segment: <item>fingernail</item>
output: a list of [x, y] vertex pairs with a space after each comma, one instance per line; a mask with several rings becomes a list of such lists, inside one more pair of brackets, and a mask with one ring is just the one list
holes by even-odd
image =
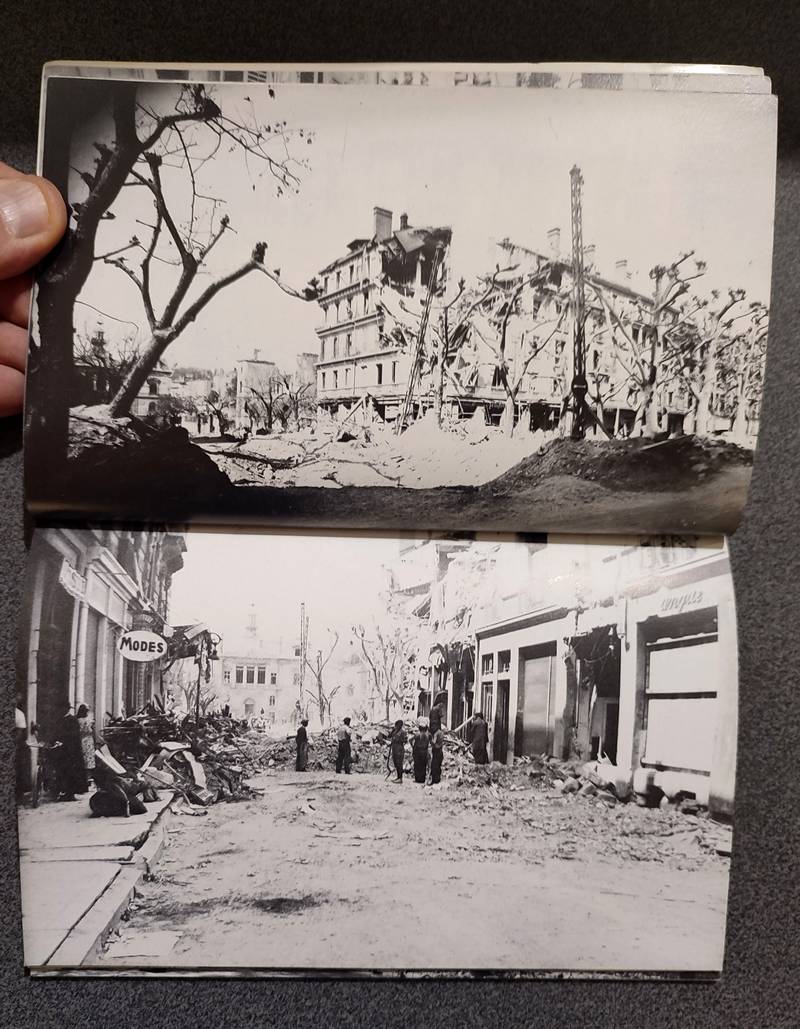
[[6, 234], [17, 239], [27, 238], [45, 230], [49, 221], [49, 210], [44, 194], [36, 182], [26, 179], [15, 179], [0, 179], [0, 223]]

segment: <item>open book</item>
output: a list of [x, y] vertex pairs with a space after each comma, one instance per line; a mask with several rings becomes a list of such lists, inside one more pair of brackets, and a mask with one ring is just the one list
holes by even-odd
[[[20, 637], [20, 837], [26, 965], [35, 971], [172, 969], [256, 973], [718, 974], [722, 966], [736, 758], [737, 662], [734, 599], [726, 542], [745, 505], [758, 433], [768, 327], [777, 103], [760, 69], [653, 65], [188, 67], [50, 64], [44, 71], [39, 170], [60, 187], [71, 209], [68, 235], [37, 275], [26, 397], [26, 502], [36, 525]], [[67, 915], [47, 898], [78, 878]], [[134, 888], [141, 897], [122, 930], [116, 922]]]

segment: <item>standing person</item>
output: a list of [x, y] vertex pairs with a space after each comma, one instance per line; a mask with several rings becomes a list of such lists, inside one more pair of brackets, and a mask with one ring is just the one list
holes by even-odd
[[483, 716], [482, 712], [477, 712], [473, 717], [473, 723], [471, 743], [472, 754], [476, 764], [485, 765], [489, 763], [487, 748], [488, 742], [488, 724]]
[[349, 716], [344, 718], [342, 723], [337, 732], [338, 745], [336, 763], [336, 773], [340, 773], [344, 769], [345, 774], [351, 774], [351, 765], [352, 761], [351, 750], [351, 733], [350, 724], [351, 720]]
[[429, 731], [432, 738], [438, 730], [442, 728], [443, 708], [441, 702], [437, 702], [431, 709], [429, 715]]
[[296, 737], [296, 743], [297, 749], [295, 766], [297, 771], [307, 771], [308, 751], [309, 748], [307, 731], [308, 719], [303, 718], [297, 730]]
[[393, 765], [396, 773], [396, 777], [393, 782], [402, 784], [403, 778], [405, 748], [407, 736], [404, 730], [404, 724], [402, 719], [398, 719], [395, 723], [390, 739], [390, 751]]
[[74, 801], [76, 793], [86, 793], [88, 789], [83, 757], [79, 727], [77, 719], [72, 713], [71, 705], [66, 701], [58, 735], [57, 761], [59, 792], [59, 800]]
[[95, 777], [95, 755], [96, 743], [94, 727], [90, 718], [88, 706], [82, 703], [78, 708], [76, 714], [84, 768], [86, 772], [87, 781]]
[[443, 761], [444, 741], [444, 733], [441, 726], [431, 735], [431, 755], [430, 778], [431, 784], [438, 784], [441, 780], [441, 773]]
[[426, 719], [420, 719], [418, 724], [419, 728], [412, 741], [412, 752], [415, 783], [422, 784], [426, 782], [430, 741], [430, 736], [428, 730], [428, 723]]

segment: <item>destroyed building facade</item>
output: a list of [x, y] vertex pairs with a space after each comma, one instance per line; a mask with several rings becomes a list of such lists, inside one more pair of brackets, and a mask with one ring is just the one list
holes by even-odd
[[57, 729], [66, 705], [86, 704], [99, 729], [110, 716], [129, 714], [142, 708], [161, 689], [158, 662], [143, 663], [124, 660], [116, 648], [121, 634], [130, 629], [146, 629], [170, 637], [169, 612], [171, 578], [182, 569], [186, 543], [184, 534], [106, 529], [87, 530], [54, 528], [36, 535], [31, 554], [30, 602], [24, 606], [19, 636], [21, 650], [19, 667], [28, 671], [19, 680], [24, 694], [23, 703], [29, 726], [35, 724], [46, 739]]
[[[546, 250], [530, 249], [507, 238], [490, 244], [484, 277], [449, 285], [450, 229], [411, 229], [404, 214], [396, 231], [390, 211], [375, 207], [373, 237], [353, 239], [345, 254], [319, 272], [319, 303], [325, 320], [317, 329], [320, 344], [317, 385], [319, 408], [341, 418], [364, 406], [367, 417], [393, 422], [404, 409], [415, 418], [433, 409], [446, 421], [481, 415], [488, 423], [546, 431], [558, 428], [575, 373], [574, 341], [576, 334], [572, 256], [563, 250], [560, 228], [550, 229]], [[651, 292], [642, 292], [623, 257], [610, 270], [598, 266], [594, 243], [584, 247], [584, 358], [589, 402], [593, 415], [587, 428], [589, 436], [617, 438], [637, 434], [724, 436], [752, 448], [758, 432], [766, 309], [731, 293], [732, 305], [715, 295], [711, 302], [692, 299], [680, 285], [680, 264], [650, 272]], [[442, 261], [428, 281], [438, 246]]]
[[[738, 693], [735, 613], [729, 559], [723, 543], [697, 542], [660, 546], [656, 539], [643, 546], [609, 547], [598, 543], [566, 544], [531, 554], [528, 569], [520, 562], [505, 569], [506, 584], [475, 616], [476, 703], [489, 720], [493, 758], [505, 763], [517, 756], [542, 754], [606, 761], [620, 787], [644, 795], [658, 789], [669, 796], [692, 795], [719, 817], [733, 814]], [[567, 547], [576, 553], [572, 572], [564, 572], [564, 553]]]
[[443, 264], [434, 269], [434, 256], [439, 246], [449, 244], [451, 230], [444, 228], [416, 228], [409, 225], [407, 215], [401, 214], [398, 228], [393, 227], [393, 212], [377, 206], [373, 212], [373, 231], [370, 237], [357, 237], [347, 244], [347, 251], [318, 272], [318, 300], [324, 322], [316, 328], [319, 343], [319, 358], [317, 362], [317, 401], [319, 408], [333, 414], [348, 412], [356, 405], [370, 404], [381, 419], [395, 418], [405, 395], [412, 357], [408, 349], [384, 337], [384, 316], [380, 301], [384, 287], [394, 290], [419, 309], [424, 305], [433, 269], [436, 289], [445, 271]]
[[491, 759], [509, 765], [516, 758], [550, 755], [560, 759], [601, 760], [620, 792], [693, 796], [720, 817], [733, 815], [737, 710], [736, 626], [729, 558], [723, 544], [686, 537], [626, 546], [562, 539], [558, 544], [530, 543], [511, 546], [495, 543], [432, 540], [407, 546], [392, 569], [393, 604], [418, 624], [412, 643], [418, 717], [427, 715], [433, 702], [441, 703], [449, 728], [456, 729], [479, 710], [489, 722]]

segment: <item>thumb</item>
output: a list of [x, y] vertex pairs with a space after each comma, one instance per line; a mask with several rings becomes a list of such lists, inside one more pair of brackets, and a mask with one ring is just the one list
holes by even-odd
[[0, 279], [9, 279], [33, 268], [59, 240], [66, 228], [66, 209], [61, 195], [53, 184], [37, 176], [22, 174], [0, 163]]

